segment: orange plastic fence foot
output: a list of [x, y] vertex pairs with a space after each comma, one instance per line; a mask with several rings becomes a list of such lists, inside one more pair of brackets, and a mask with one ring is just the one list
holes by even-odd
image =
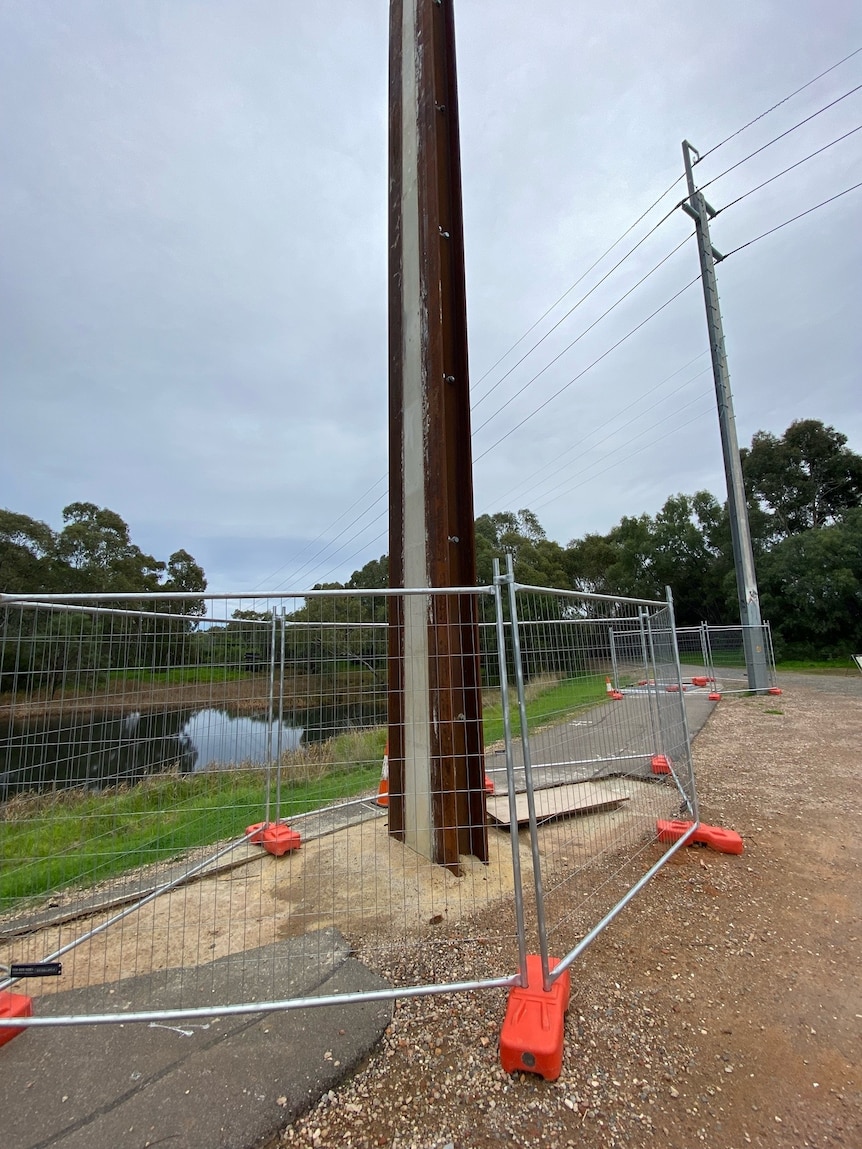
[[[32, 1016], [32, 997], [0, 990], [0, 1018], [7, 1019], [27, 1017]], [[0, 1047], [23, 1031], [25, 1027], [5, 1027], [0, 1027]]]
[[711, 691], [708, 696], [708, 700], [714, 702], [721, 701], [722, 697], [721, 693], [717, 691]]
[[283, 823], [279, 822], [267, 825], [262, 831], [260, 843], [267, 852], [278, 857], [299, 848], [301, 844], [301, 834]]
[[[546, 993], [543, 988], [541, 955], [527, 955], [527, 986], [513, 988], [510, 993], [500, 1039], [500, 1061], [505, 1072], [534, 1072], [550, 1082], [561, 1076], [564, 1036], [564, 1020], [570, 997], [570, 973], [565, 970]], [[551, 970], [558, 963], [558, 959], [550, 958]]]
[[495, 793], [495, 785], [493, 780], [485, 774], [484, 783], [484, 788], [486, 792], [489, 796], [493, 796]]
[[[734, 831], [701, 823], [687, 844], [705, 844], [720, 852], [738, 855], [744, 852], [743, 838]], [[693, 824], [691, 821], [677, 820], [657, 820], [656, 826], [659, 840], [663, 842], [676, 842], [687, 833]]]
[[610, 698], [613, 700], [623, 700], [624, 696], [623, 692], [617, 690], [611, 691]]
[[248, 839], [249, 844], [261, 845], [263, 831], [268, 823], [260, 822], [247, 827], [245, 832]]
[[662, 775], [672, 774], [671, 766], [669, 758], [666, 755], [658, 754], [652, 757], [651, 762], [651, 769], [653, 774]]
[[767, 690], [767, 694], [774, 696], [780, 696], [782, 693], [782, 689], [777, 687], [772, 687]]
[[698, 676], [696, 677], [692, 677], [691, 681], [693, 685], [697, 687], [702, 688], [706, 686], [709, 680], [704, 676]]

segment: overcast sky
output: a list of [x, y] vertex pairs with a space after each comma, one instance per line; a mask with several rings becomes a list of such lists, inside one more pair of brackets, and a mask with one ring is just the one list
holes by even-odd
[[[0, 505], [59, 526], [62, 506], [79, 499], [110, 507], [128, 520], [134, 541], [160, 558], [183, 546], [203, 564], [213, 590], [304, 589], [317, 580], [341, 578], [386, 550], [387, 356], [386, 205], [388, 5], [381, 0], [0, 0], [0, 367], [3, 376]], [[677, 210], [510, 374], [503, 376], [683, 195], [682, 183], [489, 374], [494, 364], [680, 174], [684, 136], [703, 153], [862, 44], [862, 7], [853, 0], [729, 0], [700, 10], [668, 0], [574, 3], [570, 0], [458, 0], [456, 6], [477, 513], [530, 507], [559, 542], [611, 526], [625, 514], [657, 511], [670, 493], [708, 488], [723, 500], [723, 474], [702, 299], [698, 282], [593, 367], [589, 366], [698, 274], [693, 239], [589, 331], [585, 330], [692, 232], [689, 218]], [[780, 435], [794, 418], [818, 418], [837, 427], [862, 453], [860, 188], [732, 256], [718, 270], [740, 444], [760, 428]], [[712, 242], [725, 253], [862, 180], [862, 130], [718, 215]], [[706, 195], [716, 209], [862, 124], [862, 92], [855, 92], [709, 186]], [[701, 185], [862, 82], [862, 52], [719, 148], [695, 169]]]

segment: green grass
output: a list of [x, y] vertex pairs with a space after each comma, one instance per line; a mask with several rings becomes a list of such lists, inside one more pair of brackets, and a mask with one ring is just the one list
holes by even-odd
[[[542, 676], [527, 685], [525, 693], [528, 724], [531, 730], [550, 723], [560, 721], [581, 709], [606, 701], [606, 681], [604, 676], [593, 675], [588, 677], [559, 680], [554, 678]], [[504, 738], [504, 728], [502, 707], [498, 699], [486, 702], [483, 711], [485, 745], [489, 745]], [[511, 717], [513, 734], [520, 735], [520, 715], [517, 707], [513, 707]]]
[[[243, 835], [247, 825], [263, 820], [266, 803], [265, 776], [262, 771], [237, 769], [182, 776], [158, 775], [132, 787], [96, 793], [68, 790], [45, 795], [23, 795], [5, 804], [0, 841], [0, 906], [75, 884], [88, 886], [137, 867], [172, 858], [187, 850]], [[328, 760], [289, 764], [282, 772], [282, 816], [294, 816], [372, 788], [379, 781], [384, 733], [366, 742], [374, 747], [374, 758], [352, 762]], [[271, 782], [270, 817], [275, 817], [275, 782]], [[343, 744], [349, 735], [332, 741]]]
[[196, 685], [216, 683], [254, 678], [254, 674], [244, 669], [209, 665], [189, 665], [175, 667], [161, 671], [154, 671], [143, 667], [111, 672], [105, 677], [111, 681], [122, 681], [139, 684], [180, 685]]
[[[138, 867], [174, 858], [188, 850], [239, 837], [248, 825], [263, 820], [266, 806], [266, 770], [241, 767], [186, 775], [166, 774], [153, 776], [136, 785], [97, 792], [75, 789], [15, 796], [0, 809], [0, 913], [24, 900], [72, 885], [90, 886]], [[344, 732], [324, 743], [305, 746], [282, 757], [282, 817], [290, 817], [375, 788], [378, 782], [387, 732], [385, 727]], [[527, 711], [531, 730], [606, 700], [604, 676], [563, 680], [548, 676], [538, 678], [527, 686]], [[488, 693], [483, 717], [486, 746], [503, 738], [503, 719], [499, 698]], [[275, 817], [275, 781], [271, 781], [270, 816]], [[512, 713], [513, 733], [521, 731], [517, 708]]]
[[781, 671], [790, 671], [829, 674], [845, 676], [859, 673], [858, 668], [852, 658], [848, 657], [844, 658], [838, 658], [829, 659], [805, 659], [783, 660], [776, 663], [776, 670]]

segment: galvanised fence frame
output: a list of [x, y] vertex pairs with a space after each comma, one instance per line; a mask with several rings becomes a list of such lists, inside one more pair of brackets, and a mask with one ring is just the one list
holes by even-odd
[[745, 693], [749, 691], [746, 670], [745, 647], [746, 632], [750, 631], [753, 645], [763, 645], [766, 659], [769, 688], [777, 688], [777, 678], [774, 649], [770, 622], [765, 619], [759, 627], [752, 627], [740, 625], [716, 625], [703, 622], [696, 627], [677, 627], [677, 638], [683, 672], [688, 678], [706, 675], [714, 689], [720, 693]]
[[[0, 994], [32, 994], [34, 1016], [0, 1017], [2, 1027], [169, 1021], [526, 984], [528, 953], [539, 952], [546, 990], [692, 833], [698, 822], [672, 603], [577, 594], [516, 584], [510, 565], [489, 587], [305, 592], [295, 595], [0, 595], [0, 830], [3, 836], [0, 890]], [[402, 595], [471, 597], [480, 620], [489, 860], [461, 857], [460, 875], [436, 865], [388, 835], [381, 774], [387, 738], [387, 600]], [[326, 997], [315, 990], [342, 953], [353, 952], [385, 978], [385, 989]], [[688, 818], [692, 830], [670, 842], [659, 840], [658, 820]]]

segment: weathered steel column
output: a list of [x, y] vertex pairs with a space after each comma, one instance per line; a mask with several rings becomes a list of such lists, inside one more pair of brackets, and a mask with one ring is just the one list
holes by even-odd
[[[462, 213], [453, 13], [451, 0], [390, 0], [389, 337], [390, 365], [390, 582], [393, 588], [471, 586], [476, 582]], [[389, 632], [389, 832], [423, 855], [456, 871], [460, 854], [472, 854], [487, 860], [478, 631], [474, 596], [403, 595], [392, 601]]]

